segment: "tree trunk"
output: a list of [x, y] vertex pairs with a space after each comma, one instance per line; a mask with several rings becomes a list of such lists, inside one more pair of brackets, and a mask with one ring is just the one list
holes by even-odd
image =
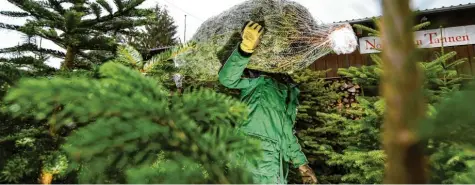
[[69, 46], [68, 45], [66, 55], [64, 60], [61, 66], [61, 69], [64, 70], [69, 70], [73, 68], [74, 66], [74, 62], [76, 54], [76, 50], [73, 47]]
[[53, 179], [53, 174], [51, 173], [47, 173], [49, 172], [42, 171], [41, 177], [40, 181], [41, 179], [41, 184], [51, 184], [51, 183]]
[[387, 155], [387, 163], [384, 182], [386, 184], [418, 184], [427, 182], [424, 159], [423, 149], [415, 133], [415, 129], [418, 123], [425, 114], [425, 106], [422, 91], [422, 74], [416, 63], [418, 55], [415, 49], [413, 31], [413, 19], [409, 4], [410, 0], [382, 0], [383, 14], [381, 29], [381, 35], [383, 50], [383, 64], [384, 72], [382, 76], [381, 90], [385, 99], [387, 108], [384, 124], [384, 132], [383, 136], [384, 148]]

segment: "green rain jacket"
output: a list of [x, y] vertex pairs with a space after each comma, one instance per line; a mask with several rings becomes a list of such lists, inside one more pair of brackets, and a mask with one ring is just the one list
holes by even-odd
[[239, 130], [252, 137], [260, 140], [262, 150], [264, 154], [262, 159], [257, 161], [257, 167], [253, 167], [249, 169], [253, 175], [255, 183], [269, 184], [280, 183], [286, 183], [288, 171], [288, 164], [292, 165], [296, 168], [307, 163], [307, 160], [293, 132], [293, 126], [296, 119], [299, 90], [295, 85], [282, 84], [266, 76], [261, 76], [257, 78], [242, 78], [242, 75], [250, 59], [246, 56], [241, 55], [237, 48], [228, 59], [219, 73], [219, 80], [221, 84], [228, 88], [237, 89], [241, 89], [241, 101], [247, 104], [250, 112], [248, 119], [244, 123], [239, 126]]

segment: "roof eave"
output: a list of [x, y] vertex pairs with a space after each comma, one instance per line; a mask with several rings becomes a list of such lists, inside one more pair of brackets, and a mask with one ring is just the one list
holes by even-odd
[[[428, 14], [445, 12], [449, 11], [460, 10], [466, 9], [475, 8], [475, 3], [467, 3], [469, 4], [452, 5], [454, 6], [444, 7], [444, 6], [437, 8], [421, 10], [416, 10], [413, 12], [420, 13], [426, 15]], [[373, 18], [377, 18], [382, 16], [374, 16], [372, 17], [367, 17], [359, 19], [345, 20], [346, 21], [332, 22], [335, 23], [343, 23], [356, 24], [372, 22]]]

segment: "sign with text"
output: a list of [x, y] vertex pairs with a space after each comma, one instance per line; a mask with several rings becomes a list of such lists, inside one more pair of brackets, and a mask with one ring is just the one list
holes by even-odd
[[[464, 45], [475, 44], [475, 25], [471, 25], [465, 26], [443, 28], [441, 36], [441, 29], [426, 30], [420, 31], [416, 31], [414, 34], [415, 40], [415, 44], [420, 48], [430, 48], [441, 47], [443, 41], [443, 46], [451, 46]], [[362, 54], [375, 53], [380, 52], [374, 49], [376, 48], [381, 49], [382, 45], [379, 37], [363, 37], [359, 39], [360, 53]]]

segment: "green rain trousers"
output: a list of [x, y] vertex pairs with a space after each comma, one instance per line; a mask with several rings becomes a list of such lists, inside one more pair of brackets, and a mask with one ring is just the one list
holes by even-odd
[[253, 138], [260, 140], [263, 157], [257, 160], [257, 165], [253, 165], [248, 161], [247, 169], [253, 174], [254, 183], [265, 184], [286, 184], [289, 164], [296, 168], [307, 163], [307, 160], [293, 132], [293, 126], [296, 118], [299, 92], [297, 87], [279, 83], [272, 79], [265, 76], [261, 76], [257, 78], [242, 78], [242, 75], [249, 61], [249, 57], [244, 56], [236, 49], [228, 59], [219, 73], [219, 79], [220, 83], [228, 88], [237, 89], [241, 89], [241, 100], [247, 104], [250, 112], [249, 117], [244, 123], [239, 126], [240, 131]]

